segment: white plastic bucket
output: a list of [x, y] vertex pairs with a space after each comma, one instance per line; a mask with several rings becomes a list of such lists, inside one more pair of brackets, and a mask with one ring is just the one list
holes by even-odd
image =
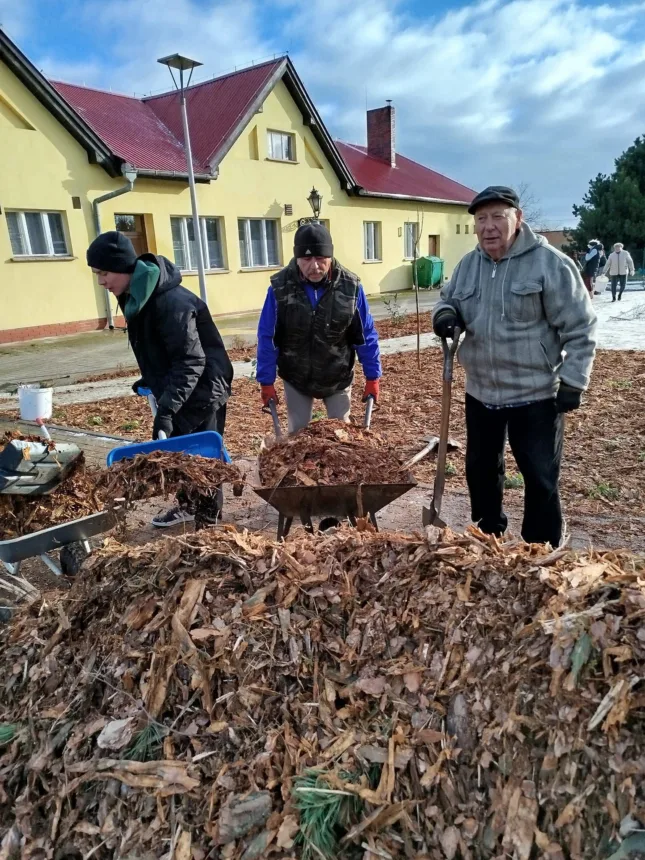
[[594, 292], [597, 293], [602, 294], [606, 291], [609, 281], [607, 277], [603, 275], [596, 277], [594, 288]]
[[41, 388], [37, 385], [21, 385], [18, 389], [18, 395], [20, 414], [21, 420], [35, 421], [39, 419], [47, 420], [51, 418], [52, 414], [52, 400], [53, 388]]

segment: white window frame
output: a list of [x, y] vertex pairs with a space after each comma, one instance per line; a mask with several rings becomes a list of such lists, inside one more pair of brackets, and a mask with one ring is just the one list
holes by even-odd
[[[222, 225], [222, 218], [219, 216], [200, 216], [199, 220], [200, 222], [202, 245], [202, 251], [205, 256], [204, 263], [206, 271], [226, 271], [225, 249], [224, 245]], [[217, 221], [222, 255], [222, 262], [221, 266], [212, 266], [208, 254], [208, 245], [206, 227], [206, 221], [210, 219]], [[197, 259], [193, 260], [192, 258], [190, 245], [187, 228], [187, 220], [193, 220], [192, 215], [184, 216], [178, 216], [171, 216], [171, 220], [178, 220], [180, 223], [180, 229], [182, 241], [184, 249], [184, 255], [189, 266], [189, 268], [182, 269], [183, 272], [198, 272]]]
[[[244, 240], [246, 248], [246, 256], [249, 264], [245, 266], [241, 257], [241, 270], [259, 269], [276, 268], [280, 266], [280, 241], [279, 243], [280, 230], [279, 221], [275, 219], [249, 218], [238, 218], [238, 226], [241, 221], [244, 225]], [[261, 223], [261, 234], [262, 248], [265, 262], [258, 263], [254, 260], [252, 255], [253, 247], [251, 237], [251, 221], [257, 221]], [[276, 241], [277, 259], [274, 263], [269, 261], [268, 246], [266, 231], [266, 224], [268, 221], [276, 225]], [[238, 237], [239, 235], [239, 225], [238, 227]]]
[[[414, 252], [419, 239], [419, 222], [404, 222], [403, 234], [404, 240], [404, 260], [413, 260], [415, 255]], [[408, 240], [409, 234], [411, 234], [411, 254], [408, 254]]]
[[[289, 163], [296, 163], [295, 142], [295, 135], [292, 133], [269, 129], [267, 132], [267, 145], [268, 157], [272, 160], [283, 161]], [[280, 138], [280, 155], [275, 155], [274, 142], [274, 137]], [[285, 142], [286, 144], [286, 151], [291, 150], [291, 157], [285, 157]]]
[[[25, 253], [16, 253], [12, 246], [12, 257], [67, 257], [71, 255], [65, 221], [63, 213], [58, 211], [24, 210], [7, 210], [6, 215], [11, 214], [17, 215], [18, 227]], [[40, 214], [47, 251], [43, 254], [32, 251], [25, 214]], [[60, 217], [62, 230], [65, 243], [65, 253], [56, 253], [54, 246], [49, 223], [49, 215], [56, 215]]]
[[[363, 221], [364, 231], [364, 262], [382, 262], [381, 237], [381, 222], [375, 221]], [[373, 254], [370, 256], [370, 241], [371, 241]]]

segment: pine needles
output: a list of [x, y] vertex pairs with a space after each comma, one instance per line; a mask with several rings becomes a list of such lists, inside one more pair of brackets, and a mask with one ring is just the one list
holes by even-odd
[[[330, 789], [323, 771], [313, 768], [296, 778], [294, 788], [295, 804], [299, 811], [300, 827], [296, 842], [303, 846], [302, 853], [303, 860], [311, 860], [322, 857], [326, 860], [335, 860], [338, 856], [338, 838], [357, 821], [363, 806], [361, 799], [348, 792]], [[341, 778], [351, 781], [352, 775], [343, 773]]]
[[10, 742], [15, 736], [17, 732], [17, 726], [14, 724], [4, 723], [0, 723], [0, 746], [4, 745]]
[[158, 725], [151, 723], [146, 726], [139, 732], [135, 736], [131, 745], [123, 754], [124, 759], [142, 762], [157, 760], [160, 756], [164, 734], [162, 730]]

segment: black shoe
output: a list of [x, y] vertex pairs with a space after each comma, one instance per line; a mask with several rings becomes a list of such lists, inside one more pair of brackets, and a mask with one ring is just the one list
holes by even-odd
[[612, 302], [615, 302], [616, 300], [616, 299], [614, 296], [612, 299]]
[[165, 513], [160, 513], [152, 519], [151, 524], [155, 527], [160, 528], [171, 527], [183, 523], [193, 522], [196, 518], [191, 514], [177, 506], [172, 508]]
[[618, 301], [621, 301], [622, 296], [619, 296], [618, 299]]

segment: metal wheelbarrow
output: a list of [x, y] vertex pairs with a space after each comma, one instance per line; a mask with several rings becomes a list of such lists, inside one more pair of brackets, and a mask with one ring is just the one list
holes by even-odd
[[[39, 557], [56, 576], [64, 574], [73, 575], [78, 572], [83, 561], [90, 553], [89, 538], [111, 530], [119, 521], [122, 509], [114, 508], [35, 532], [31, 534], [0, 542], [0, 560], [11, 575], [19, 577], [21, 563], [30, 558]], [[47, 554], [60, 549], [59, 565]]]
[[[319, 526], [321, 530], [347, 518], [355, 526], [358, 518], [367, 517], [378, 531], [377, 512], [416, 486], [416, 481], [410, 473], [407, 482], [395, 484], [356, 484], [271, 487], [253, 487], [254, 492], [278, 511], [277, 540], [283, 539], [288, 535], [295, 517], [299, 517], [306, 530], [314, 532], [312, 517], [328, 518], [328, 523], [323, 519]], [[274, 402], [270, 400], [268, 407], [273, 419], [275, 434], [278, 439], [282, 434]], [[367, 400], [363, 427], [370, 428], [374, 399], [371, 395]]]
[[337, 520], [348, 519], [355, 526], [358, 517], [368, 517], [377, 530], [376, 513], [417, 485], [411, 474], [408, 482], [397, 484], [362, 485], [356, 484], [279, 487], [270, 488], [254, 487], [254, 492], [278, 511], [278, 521], [277, 536], [278, 540], [287, 537], [295, 517], [299, 517], [302, 524], [310, 532], [314, 531], [312, 517], [329, 517]]
[[[84, 560], [91, 552], [89, 538], [110, 530], [117, 524], [121, 510], [116, 507], [32, 533], [0, 542], [0, 561], [11, 576], [20, 576], [21, 562], [38, 556], [56, 576], [77, 574]], [[41, 420], [42, 443], [34, 440], [14, 440], [5, 446], [0, 455], [0, 492], [34, 499], [52, 492], [70, 472], [82, 453], [77, 445], [53, 442], [47, 429]], [[58, 564], [48, 553], [59, 550]]]

